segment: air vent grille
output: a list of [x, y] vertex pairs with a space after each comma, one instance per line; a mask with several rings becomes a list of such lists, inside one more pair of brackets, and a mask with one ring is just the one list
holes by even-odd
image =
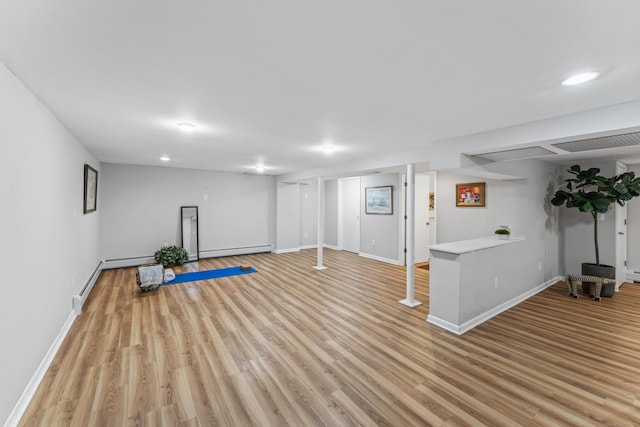
[[538, 146], [530, 147], [485, 153], [473, 155], [476, 157], [496, 162], [499, 161], [513, 160], [538, 157], [556, 154], [554, 152]]
[[570, 152], [577, 152], [625, 147], [631, 146], [640, 145], [640, 132], [631, 133], [601, 137], [553, 144], [551, 145], [555, 147]]

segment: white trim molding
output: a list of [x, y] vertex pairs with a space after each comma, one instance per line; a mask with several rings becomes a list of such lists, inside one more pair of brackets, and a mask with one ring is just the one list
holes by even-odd
[[103, 261], [103, 269], [112, 269], [130, 267], [138, 266], [146, 264], [152, 264], [156, 262], [153, 256], [140, 256], [142, 257], [137, 257], [118, 259], [111, 259]]
[[635, 271], [631, 270], [626, 270], [625, 279], [626, 281], [635, 282], [640, 282], [640, 272]]
[[200, 258], [202, 259], [220, 257], [227, 256], [244, 255], [260, 253], [273, 252], [272, 245], [268, 244], [255, 246], [234, 248], [217, 249], [200, 251]]
[[4, 427], [12, 427], [17, 426], [36, 392], [47, 371], [60, 348], [71, 327], [75, 320], [76, 316], [74, 312], [71, 312], [63, 326], [35, 372], [25, 388], [25, 389], [5, 422]]
[[278, 249], [274, 251], [274, 253], [279, 254], [295, 252], [299, 252], [300, 250], [300, 248], [289, 248], [287, 249]]
[[102, 272], [104, 261], [99, 261], [92, 274], [89, 279], [79, 292], [72, 299], [72, 304], [74, 311], [76, 315], [80, 315], [84, 304], [93, 287]]
[[548, 281], [489, 310], [459, 325], [454, 324], [434, 316], [428, 315], [426, 320], [427, 322], [440, 327], [458, 335], [461, 335], [497, 315], [515, 306], [560, 281], [566, 280], [563, 276], [556, 276]]
[[379, 261], [395, 265], [403, 265], [397, 260], [381, 257], [376, 255], [359, 252], [358, 255], [362, 257]]

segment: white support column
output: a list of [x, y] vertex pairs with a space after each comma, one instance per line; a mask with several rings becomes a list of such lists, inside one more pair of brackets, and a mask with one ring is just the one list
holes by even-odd
[[319, 270], [323, 270], [328, 267], [323, 266], [323, 253], [324, 231], [324, 212], [325, 208], [324, 203], [324, 183], [321, 177], [317, 177], [317, 184], [318, 185], [317, 192], [317, 199], [318, 204], [317, 209], [318, 210], [317, 215], [317, 265], [312, 268]]
[[406, 224], [406, 278], [407, 287], [406, 294], [406, 299], [399, 301], [402, 304], [412, 308], [422, 304], [421, 302], [415, 300], [415, 210], [415, 170], [413, 164], [407, 164], [407, 171], [406, 211], [405, 214], [407, 219]]

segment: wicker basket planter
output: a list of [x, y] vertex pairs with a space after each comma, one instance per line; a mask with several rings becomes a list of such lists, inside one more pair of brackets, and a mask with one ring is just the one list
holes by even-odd
[[[582, 263], [582, 274], [587, 275], [601, 277], [611, 279], [611, 281], [607, 284], [602, 284], [601, 297], [612, 297], [615, 293], [615, 285], [616, 274], [614, 266], [604, 265], [599, 265], [591, 263]], [[582, 282], [583, 293], [590, 294], [591, 282]]]

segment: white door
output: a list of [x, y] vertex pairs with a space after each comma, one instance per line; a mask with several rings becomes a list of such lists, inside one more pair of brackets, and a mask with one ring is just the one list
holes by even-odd
[[416, 263], [422, 263], [429, 260], [429, 251], [427, 247], [430, 243], [429, 205], [430, 177], [426, 174], [415, 174], [415, 246], [414, 250]]
[[338, 237], [340, 249], [351, 252], [359, 253], [360, 249], [360, 177], [348, 178], [339, 180], [339, 203], [340, 207], [339, 220], [339, 235]]
[[[624, 282], [626, 277], [627, 245], [627, 206], [622, 207], [616, 204], [615, 206], [616, 250], [616, 290]], [[617, 167], [617, 175], [621, 174], [627, 171], [627, 168], [625, 164], [618, 162]]]

